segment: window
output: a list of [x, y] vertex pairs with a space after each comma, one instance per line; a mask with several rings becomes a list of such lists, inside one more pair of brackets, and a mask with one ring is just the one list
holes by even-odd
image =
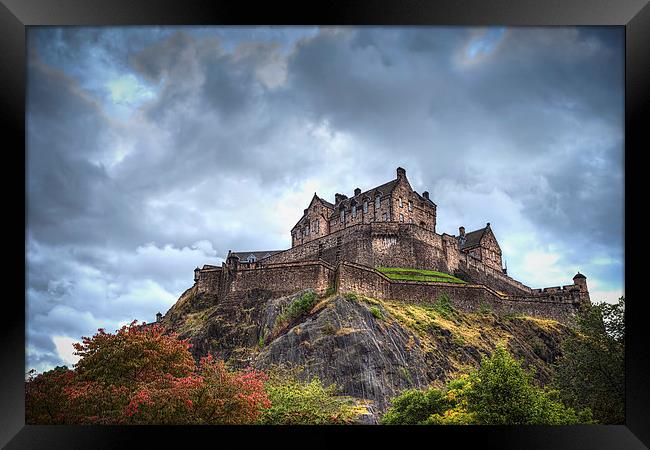
[[413, 205], [411, 201], [409, 201], [408, 204], [408, 211], [412, 211], [412, 207]]
[[320, 232], [319, 220], [318, 218], [315, 222], [315, 230], [316, 234], [319, 234]]
[[384, 221], [388, 221], [388, 215], [387, 213], [383, 213], [383, 215], [382, 216]]
[[399, 197], [399, 207], [402, 208], [403, 206], [403, 202], [401, 197]]
[[343, 223], [345, 222], [345, 209], [341, 209], [340, 216], [340, 222]]
[[378, 195], [375, 200], [375, 209], [379, 210], [381, 203], [381, 197]]
[[356, 207], [357, 209], [356, 205], [353, 205], [352, 208], [352, 216], [353, 218], [356, 217]]
[[256, 261], [256, 257], [253, 255], [249, 255], [246, 262], [251, 263]]
[[368, 201], [366, 200], [364, 200], [363, 205], [363, 212], [366, 213], [368, 212]]
[[409, 218], [409, 223], [413, 224], [411, 223], [413, 223], [413, 219], [411, 218]]
[[400, 222], [404, 222], [404, 215], [402, 214], [399, 215], [400, 221]]

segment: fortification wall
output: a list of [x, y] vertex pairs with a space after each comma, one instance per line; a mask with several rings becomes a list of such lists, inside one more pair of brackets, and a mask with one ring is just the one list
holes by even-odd
[[372, 267], [381, 266], [424, 268], [449, 271], [441, 236], [417, 225], [391, 222], [355, 225], [299, 246], [283, 251], [263, 260], [263, 264], [321, 259], [333, 265], [343, 260], [352, 261]]
[[304, 261], [306, 262], [270, 264], [262, 267], [240, 269], [229, 274], [229, 290], [227, 294], [229, 298], [238, 297], [254, 290], [260, 295], [271, 297], [278, 297], [292, 294], [303, 289], [312, 288], [321, 294], [333, 283], [334, 269], [321, 261]]
[[544, 318], [550, 318], [563, 322], [569, 322], [577, 312], [580, 304], [572, 297], [564, 297], [553, 300], [546, 294], [536, 294], [528, 296], [512, 297], [501, 295], [496, 291], [486, 286], [473, 284], [459, 285], [444, 283], [427, 283], [412, 281], [401, 281], [391, 280], [375, 270], [358, 264], [343, 262], [338, 266], [337, 289], [341, 292], [353, 292], [358, 294], [386, 300], [396, 300], [412, 302], [435, 302], [442, 294], [446, 294], [450, 299], [454, 307], [465, 312], [476, 312], [483, 308], [488, 307], [497, 314], [522, 314]]
[[533, 289], [514, 279], [508, 276], [501, 271], [489, 266], [477, 259], [459, 251], [458, 258], [458, 267], [454, 272], [455, 275], [473, 284], [484, 284], [504, 293], [511, 295], [528, 295], [533, 293]]
[[205, 268], [199, 271], [197, 280], [196, 281], [198, 293], [213, 292], [220, 292], [222, 288], [224, 269], [222, 268], [213, 267], [209, 268]]

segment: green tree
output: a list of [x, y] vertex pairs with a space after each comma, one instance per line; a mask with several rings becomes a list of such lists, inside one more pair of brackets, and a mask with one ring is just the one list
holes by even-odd
[[557, 392], [545, 390], [534, 385], [532, 381], [532, 374], [528, 372], [502, 347], [498, 347], [490, 357], [483, 357], [480, 368], [449, 382], [443, 392], [433, 388], [423, 391], [411, 390], [405, 392], [394, 400], [382, 419], [382, 424], [473, 424], [506, 425], [540, 424], [550, 425], [590, 423], [589, 410], [577, 414], [574, 410], [563, 405], [558, 398]]
[[265, 387], [272, 405], [264, 411], [258, 422], [262, 424], [277, 425], [305, 425], [348, 424], [353, 423], [359, 415], [366, 412], [365, 408], [356, 404], [351, 397], [337, 395], [337, 387], [333, 384], [325, 387], [316, 376], [309, 381], [298, 380], [296, 371], [288, 371], [272, 370]]
[[623, 424], [625, 419], [624, 410], [625, 381], [624, 371], [625, 300], [622, 296], [616, 304], [599, 303], [586, 308], [577, 318], [577, 330], [576, 334], [562, 343], [563, 356], [558, 360], [554, 384], [560, 392], [560, 398], [566, 403], [577, 409], [590, 408], [596, 421], [605, 424]]

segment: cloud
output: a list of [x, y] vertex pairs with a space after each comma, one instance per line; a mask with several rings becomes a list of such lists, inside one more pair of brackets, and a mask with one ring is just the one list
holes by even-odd
[[314, 28], [200, 27], [61, 28], [43, 27], [28, 32], [27, 157], [28, 364], [43, 368], [71, 361], [60, 345], [100, 328], [114, 329], [134, 318], [151, 321], [157, 311], [164, 312], [191, 283], [193, 267], [221, 262], [229, 250], [283, 249], [290, 245], [289, 232], [314, 192], [332, 201], [335, 193], [370, 188], [393, 178], [396, 166], [404, 166], [415, 190], [428, 190], [438, 206], [438, 232], [454, 233], [461, 224], [471, 231], [490, 221], [508, 262], [509, 273], [534, 288], [568, 283], [577, 269], [586, 274], [594, 298], [612, 299], [623, 292], [623, 31], [612, 28], [517, 28], [407, 27]]

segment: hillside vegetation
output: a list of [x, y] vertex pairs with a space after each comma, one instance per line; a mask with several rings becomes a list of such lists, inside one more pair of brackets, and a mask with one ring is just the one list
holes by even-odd
[[[552, 320], [520, 316], [499, 317], [486, 308], [476, 313], [465, 313], [455, 310], [450, 299], [443, 296], [432, 303], [414, 303], [377, 299], [349, 294], [318, 296], [311, 290], [280, 298], [265, 298], [264, 292], [252, 292], [243, 298], [215, 303], [211, 301], [210, 294], [200, 294], [191, 289], [187, 291], [175, 306], [166, 314], [163, 325], [191, 343], [191, 351], [197, 359], [210, 353], [223, 359], [232, 367], [241, 368], [251, 365], [257, 369], [267, 371], [277, 367], [299, 369], [301, 379], [307, 380], [315, 376], [326, 386], [336, 382], [340, 394], [370, 402], [371, 416], [366, 419], [372, 423], [387, 409], [391, 399], [407, 389], [435, 386], [442, 388], [449, 380], [478, 366], [482, 356], [492, 354], [497, 346], [502, 345], [534, 373], [534, 381], [542, 386], [551, 380], [553, 364], [560, 353], [560, 342], [572, 333], [566, 326]], [[393, 268], [386, 272], [400, 273]]]

